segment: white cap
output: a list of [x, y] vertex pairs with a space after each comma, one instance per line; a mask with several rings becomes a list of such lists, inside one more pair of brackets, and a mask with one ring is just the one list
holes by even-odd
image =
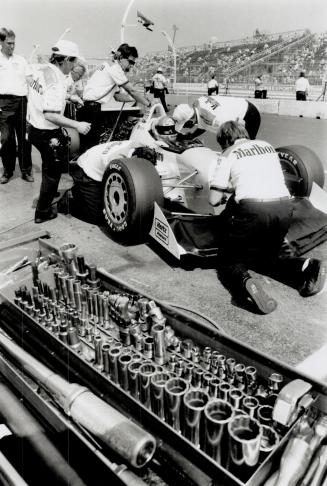
[[157, 70], [157, 72], [161, 72], [162, 74], [163, 70], [161, 67], [158, 67]]
[[176, 121], [176, 125], [175, 126], [177, 131], [179, 131], [183, 128], [184, 124], [194, 116], [194, 110], [190, 105], [186, 104], [179, 104], [175, 109], [173, 113], [172, 118]]
[[85, 60], [79, 53], [79, 49], [76, 43], [66, 40], [59, 40], [52, 49], [53, 53], [67, 57], [75, 57], [85, 62]]

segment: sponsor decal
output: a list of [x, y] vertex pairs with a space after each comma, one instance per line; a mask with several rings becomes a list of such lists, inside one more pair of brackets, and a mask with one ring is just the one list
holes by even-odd
[[233, 150], [233, 152], [236, 156], [238, 160], [239, 159], [243, 157], [255, 156], [262, 155], [268, 153], [275, 153], [275, 150], [271, 145], [261, 146], [257, 144], [253, 144], [253, 145], [249, 147], [244, 149], [240, 148]]
[[220, 107], [220, 103], [218, 101], [211, 97], [205, 97], [205, 103], [210, 105], [213, 110], [215, 110], [219, 105]]
[[41, 94], [43, 94], [43, 88], [42, 86], [37, 79], [32, 79], [30, 83], [29, 82], [30, 87], [38, 93]]
[[285, 160], [291, 163], [295, 166], [299, 164], [298, 163], [296, 159], [290, 153], [278, 152], [278, 155], [281, 160]]
[[167, 246], [169, 245], [169, 230], [168, 225], [164, 223], [157, 218], [155, 218], [155, 236], [162, 242]]
[[120, 232], [127, 228], [127, 221], [124, 221], [121, 225], [113, 224], [105, 209], [103, 209], [103, 213], [107, 222], [109, 227], [115, 232]]
[[118, 164], [116, 163], [110, 163], [109, 166], [111, 169], [115, 169], [119, 171], [123, 168]]
[[121, 141], [116, 141], [114, 142], [109, 142], [105, 148], [104, 149], [102, 153], [102, 155], [104, 155], [108, 153], [113, 147], [121, 145], [121, 144], [125, 142]]

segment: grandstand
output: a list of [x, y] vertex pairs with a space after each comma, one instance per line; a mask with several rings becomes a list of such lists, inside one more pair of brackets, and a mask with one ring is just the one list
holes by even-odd
[[[322, 83], [323, 74], [327, 69], [327, 32], [320, 34], [313, 34], [308, 30], [297, 30], [272, 34], [262, 33], [257, 28], [252, 37], [222, 42], [209, 43], [176, 48], [177, 59], [176, 88], [180, 90], [192, 88], [195, 92], [205, 93], [209, 70], [213, 70], [220, 85], [220, 93], [250, 96], [254, 90], [254, 79], [259, 74], [263, 74], [269, 97], [294, 97], [294, 84], [301, 71], [305, 72], [312, 88], [313, 95], [318, 94]], [[163, 69], [166, 77], [171, 80], [171, 87], [174, 80], [172, 51], [169, 49], [164, 51], [150, 52], [138, 59], [136, 72], [131, 74], [131, 79], [134, 83], [143, 84], [146, 79], [152, 78], [159, 64]], [[98, 65], [102, 63], [105, 59], [87, 59], [88, 65], [88, 75], [92, 74]], [[38, 55], [38, 63], [48, 61], [48, 56]]]
[[[179, 48], [176, 49], [177, 59], [177, 83], [198, 84], [207, 83], [209, 67], [213, 70], [219, 83], [225, 86], [242, 85], [252, 88], [256, 76], [260, 73], [265, 74], [265, 81], [268, 85], [268, 92], [274, 90], [278, 86], [290, 87], [294, 88], [294, 84], [301, 71], [305, 71], [311, 86], [320, 86], [327, 59], [327, 33], [319, 34], [313, 34], [308, 30], [298, 30], [272, 34], [261, 33], [257, 28], [252, 37], [224, 42], [219, 42]], [[167, 51], [149, 53], [140, 59], [138, 65], [137, 79], [147, 79], [152, 77], [158, 65], [162, 66], [167, 77], [173, 80], [173, 66], [172, 53]]]

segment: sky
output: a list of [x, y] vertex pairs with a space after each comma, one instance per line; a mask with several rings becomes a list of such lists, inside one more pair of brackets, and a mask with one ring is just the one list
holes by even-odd
[[[178, 27], [175, 40], [176, 47], [208, 43], [212, 39], [222, 41], [238, 39], [252, 35], [256, 28], [267, 33], [276, 33], [307, 28], [316, 33], [327, 32], [327, 0], [134, 0], [126, 18], [126, 24], [133, 24], [137, 26], [126, 26], [124, 30], [124, 41], [136, 46], [140, 56], [149, 52], [167, 49], [168, 45], [162, 31], [173, 37], [173, 24]], [[87, 58], [106, 58], [110, 46], [117, 47], [121, 42], [121, 22], [131, 0], [0, 0], [0, 25], [14, 30], [16, 34], [16, 53], [28, 57], [36, 43], [40, 45], [38, 52], [42, 54], [48, 54], [52, 46], [66, 29], [71, 29], [64, 38], [77, 42], [81, 52]], [[137, 9], [154, 23], [153, 32], [148, 31], [137, 22]]]

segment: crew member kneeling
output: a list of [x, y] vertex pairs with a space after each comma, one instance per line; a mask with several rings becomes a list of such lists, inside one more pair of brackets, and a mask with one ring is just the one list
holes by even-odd
[[236, 299], [254, 304], [256, 310], [264, 314], [272, 312], [277, 307], [277, 302], [266, 294], [259, 280], [250, 276], [248, 269], [252, 268], [298, 288], [303, 297], [314, 295], [322, 290], [326, 277], [326, 266], [321, 260], [296, 257], [280, 257], [281, 248], [291, 223], [293, 210], [289, 192], [286, 186], [278, 155], [270, 144], [262, 140], [251, 141], [244, 127], [236, 122], [231, 121], [223, 124], [218, 131], [217, 140], [223, 150], [210, 183], [209, 202], [215, 207], [223, 202], [226, 193], [232, 193], [224, 210], [221, 214], [222, 224], [220, 231], [222, 238], [218, 252], [217, 263], [218, 274], [222, 282], [231, 292]]

